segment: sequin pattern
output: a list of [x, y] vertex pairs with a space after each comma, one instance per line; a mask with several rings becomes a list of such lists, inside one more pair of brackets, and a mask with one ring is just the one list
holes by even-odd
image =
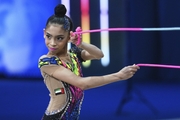
[[[64, 89], [65, 89], [68, 102], [67, 103], [63, 110], [57, 110], [58, 112], [62, 112], [61, 117], [60, 115], [59, 119], [64, 120], [78, 120], [80, 112], [81, 105], [83, 100], [84, 92], [84, 91], [77, 87], [71, 85], [62, 81], [63, 85], [64, 85]], [[56, 57], [44, 58], [39, 61], [39, 68], [45, 65], [53, 64], [60, 65], [61, 65], [71, 70], [75, 74], [79, 76], [82, 76], [82, 73], [80, 64], [78, 60], [78, 58], [76, 54], [72, 52], [70, 52], [70, 56], [73, 63], [73, 66], [68, 65], [67, 63], [63, 63], [60, 59]]]

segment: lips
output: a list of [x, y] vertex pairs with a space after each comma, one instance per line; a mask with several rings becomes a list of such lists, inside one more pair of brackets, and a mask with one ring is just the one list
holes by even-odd
[[55, 48], [53, 48], [49, 47], [49, 50], [54, 51], [57, 49]]

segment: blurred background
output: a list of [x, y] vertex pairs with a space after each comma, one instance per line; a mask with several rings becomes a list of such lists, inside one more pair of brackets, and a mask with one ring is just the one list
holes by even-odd
[[[49, 101], [49, 94], [43, 82], [38, 66], [38, 60], [40, 56], [48, 52], [44, 44], [43, 33], [43, 29], [49, 16], [54, 13], [54, 8], [57, 4], [62, 3], [67, 7], [67, 15], [72, 18], [74, 25], [74, 32], [77, 26], [81, 26], [82, 30], [86, 30], [110, 28], [121, 28], [125, 27], [132, 28], [149, 28], [176, 27], [180, 26], [180, 14], [179, 0], [90, 0], [55, 0], [51, 1], [45, 0], [38, 0], [34, 1], [24, 0], [0, 0], [0, 77], [0, 119], [11, 120], [40, 120], [45, 111]], [[180, 69], [142, 67], [130, 80], [113, 83], [102, 87], [85, 91], [85, 97], [81, 112], [80, 120], [133, 120], [176, 119], [180, 118]], [[103, 50], [105, 56], [102, 60], [88, 61], [82, 64], [82, 68], [84, 72], [84, 76], [99, 75], [107, 74], [118, 71], [123, 67], [127, 65], [142, 63], [180, 65], [179, 47], [180, 41], [180, 31], [118, 31], [114, 32], [110, 31], [83, 34], [83, 41], [97, 46]]]

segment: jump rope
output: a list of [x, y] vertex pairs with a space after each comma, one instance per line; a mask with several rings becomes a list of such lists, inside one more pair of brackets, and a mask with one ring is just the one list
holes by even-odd
[[[77, 34], [78, 38], [76, 45], [79, 45], [81, 42], [81, 34], [87, 33], [91, 33], [105, 31], [169, 31], [180, 30], [180, 27], [175, 27], [159, 28], [115, 28], [99, 29], [90, 30], [82, 31], [83, 30], [79, 27], [77, 27], [76, 30], [77, 31], [73, 33]], [[171, 65], [155, 64], [148, 64], [140, 63], [135, 65], [138, 65], [136, 66], [150, 67], [154, 67], [167, 68], [180, 69], [180, 66], [175, 65]]]

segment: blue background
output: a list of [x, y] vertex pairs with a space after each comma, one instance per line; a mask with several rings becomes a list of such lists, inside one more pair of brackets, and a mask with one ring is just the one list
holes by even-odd
[[43, 30], [45, 26], [47, 18], [51, 15], [53, 14], [54, 6], [59, 2], [57, 1], [49, 1], [37, 0], [36, 2], [32, 1], [22, 0], [1, 0], [0, 8], [0, 17], [1, 15], [0, 24], [0, 29], [1, 27], [0, 36], [0, 63], [1, 61], [0, 68], [0, 73], [8, 77], [19, 77], [17, 76], [24, 77], [40, 77], [39, 70], [37, 66], [38, 60], [41, 55], [47, 53], [47, 49], [45, 47], [43, 36]]

